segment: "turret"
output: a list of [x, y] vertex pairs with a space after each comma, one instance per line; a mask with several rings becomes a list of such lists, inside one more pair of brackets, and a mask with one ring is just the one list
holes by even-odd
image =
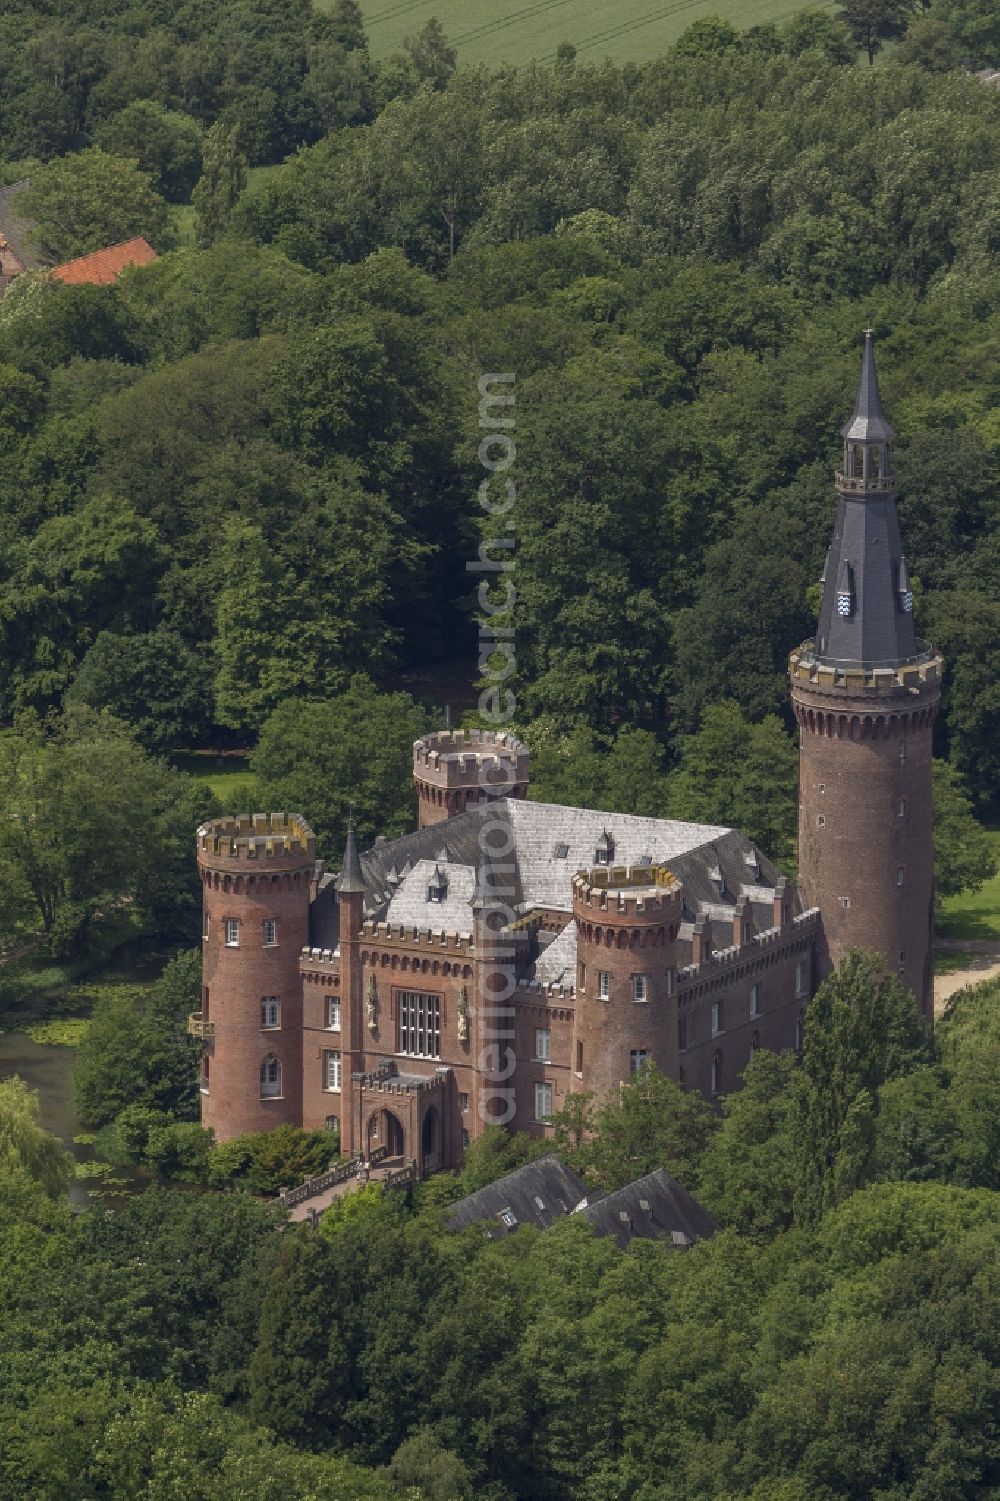
[[791, 698], [800, 731], [799, 877], [807, 904], [821, 909], [823, 934], [817, 956], [820, 979], [854, 947], [874, 950], [911, 987], [928, 1021], [932, 1013], [932, 873], [931, 731], [939, 705], [942, 662], [934, 648], [916, 637], [912, 615], [913, 597], [897, 519], [892, 454], [893, 431], [882, 410], [871, 330], [867, 330], [855, 409], [842, 430], [845, 460], [835, 479], [839, 506], [823, 578], [823, 597], [815, 639], [797, 648], [790, 656]]
[[667, 868], [655, 864], [641, 867], [600, 867], [576, 873], [573, 880], [573, 912], [577, 930], [577, 968], [573, 1039], [571, 1087], [605, 1096], [629, 1079], [648, 1060], [670, 1076], [677, 1077], [676, 942], [682, 915], [681, 885]]
[[446, 820], [476, 805], [504, 797], [526, 798], [529, 778], [529, 754], [527, 748], [511, 734], [504, 732], [459, 729], [441, 731], [416, 740], [413, 750], [414, 779], [418, 798], [418, 826], [422, 827]]
[[213, 820], [197, 830], [197, 861], [203, 889], [203, 1008], [190, 1019], [189, 1030], [202, 1039], [202, 1121], [220, 1140], [285, 1124], [302, 1123], [302, 998], [298, 964], [300, 951], [307, 942], [310, 888], [316, 865], [316, 844], [311, 830], [299, 815], [256, 814]]

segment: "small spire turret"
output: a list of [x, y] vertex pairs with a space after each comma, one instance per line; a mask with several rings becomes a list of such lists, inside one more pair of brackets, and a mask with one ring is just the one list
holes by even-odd
[[349, 818], [342, 869], [336, 883], [337, 892], [341, 895], [361, 892], [365, 892], [366, 888], [362, 873], [356, 836], [353, 825], [353, 820]]

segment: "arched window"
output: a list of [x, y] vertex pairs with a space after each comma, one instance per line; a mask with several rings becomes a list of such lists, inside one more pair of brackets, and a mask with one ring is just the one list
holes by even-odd
[[721, 1091], [722, 1085], [722, 1076], [723, 1058], [721, 1050], [716, 1050], [713, 1056], [711, 1070], [711, 1090], [712, 1094], [717, 1094]]
[[261, 1098], [273, 1098], [281, 1096], [281, 1066], [277, 1057], [270, 1053], [263, 1061], [260, 1068], [260, 1092]]

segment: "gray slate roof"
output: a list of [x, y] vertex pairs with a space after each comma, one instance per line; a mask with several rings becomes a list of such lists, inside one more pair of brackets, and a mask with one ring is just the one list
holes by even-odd
[[635, 1238], [649, 1239], [670, 1238], [679, 1249], [712, 1236], [718, 1227], [712, 1216], [662, 1168], [581, 1208], [577, 1212], [593, 1225], [598, 1234], [614, 1236], [623, 1249]]
[[529, 1163], [455, 1203], [449, 1212], [449, 1228], [459, 1230], [474, 1224], [484, 1224], [489, 1238], [502, 1239], [526, 1223], [544, 1230], [557, 1219], [572, 1212], [586, 1197], [588, 1190], [583, 1181], [552, 1153]]
[[[865, 493], [841, 492], [832, 540], [826, 562], [823, 596], [815, 643], [817, 658], [833, 665], [867, 669], [894, 668], [917, 657], [921, 649], [914, 632], [912, 605], [893, 490]], [[854, 413], [842, 431], [847, 442], [882, 444], [891, 441], [894, 432], [883, 414], [871, 333], [867, 331]]]
[[[427, 931], [472, 932], [475, 874], [482, 857], [480, 837], [486, 823], [499, 823], [514, 843], [515, 876], [502, 878], [512, 886], [511, 905], [525, 911], [541, 907], [569, 913], [572, 902], [571, 885], [574, 872], [593, 865], [596, 846], [606, 829], [614, 839], [614, 865], [632, 865], [651, 860], [667, 863], [683, 884], [686, 915], [691, 919], [707, 907], [718, 925], [717, 948], [729, 947], [733, 909], [744, 892], [750, 896], [757, 931], [771, 927], [770, 891], [779, 877], [776, 868], [738, 830], [503, 798], [486, 807], [476, 807], [449, 820], [394, 839], [382, 841], [360, 855], [366, 916]], [[324, 876], [312, 907], [310, 943], [317, 947], [335, 949], [339, 938], [339, 917], [330, 876]], [[575, 961], [575, 928], [571, 927], [539, 956], [538, 979], [572, 984]], [[448, 892], [444, 903], [428, 901], [427, 891], [436, 866], [448, 876]], [[441, 859], [446, 844], [449, 860]]]

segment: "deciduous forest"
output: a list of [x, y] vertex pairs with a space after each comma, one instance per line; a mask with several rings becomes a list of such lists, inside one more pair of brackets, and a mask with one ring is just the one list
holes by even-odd
[[[786, 653], [811, 633], [835, 503], [831, 482], [870, 317], [891, 421], [918, 631], [947, 661], [935, 775], [938, 893], [976, 889], [996, 871], [984, 825], [1000, 821], [1000, 93], [975, 73], [1000, 63], [998, 13], [978, 0], [807, 12], [744, 32], [708, 17], [644, 64], [579, 63], [568, 45], [551, 65], [458, 68], [444, 32], [429, 21], [390, 59], [371, 56], [357, 4], [223, 0], [177, 6], [12, 0], [0, 44], [0, 213], [10, 186], [42, 266], [16, 277], [0, 304], [0, 1018], [16, 1025], [28, 962], [62, 963], [74, 977], [122, 951], [176, 955], [148, 996], [113, 995], [97, 1006], [75, 1070], [78, 1106], [119, 1159], [188, 1187], [152, 1187], [119, 1212], [70, 1212], [66, 1160], [20, 1081], [0, 1082], [0, 1499], [51, 1501], [285, 1501], [970, 1501], [1000, 1495], [997, 985], [962, 992], [932, 1039], [902, 989], [856, 955], [812, 1003], [802, 1059], [760, 1052], [721, 1117], [653, 1074], [556, 1122], [558, 1151], [598, 1188], [664, 1165], [719, 1218], [721, 1233], [684, 1254], [649, 1242], [622, 1252], [575, 1219], [496, 1243], [445, 1229], [447, 1203], [523, 1161], [539, 1144], [486, 1135], [458, 1178], [352, 1194], [315, 1229], [291, 1228], [261, 1195], [317, 1167], [337, 1145], [320, 1132], [214, 1147], [197, 1125], [196, 1054], [180, 1027], [198, 992], [194, 827], [225, 804], [189, 764], [205, 747], [249, 753], [255, 801], [302, 810], [335, 863], [351, 805], [362, 841], [411, 827], [410, 745], [450, 705], [474, 719], [478, 607], [466, 563], [498, 533], [477, 502], [480, 378], [513, 374], [512, 569], [517, 729], [532, 749], [532, 797], [740, 826], [794, 873], [796, 752], [786, 700]], [[43, 268], [142, 234], [158, 256], [107, 286], [64, 285]]]

